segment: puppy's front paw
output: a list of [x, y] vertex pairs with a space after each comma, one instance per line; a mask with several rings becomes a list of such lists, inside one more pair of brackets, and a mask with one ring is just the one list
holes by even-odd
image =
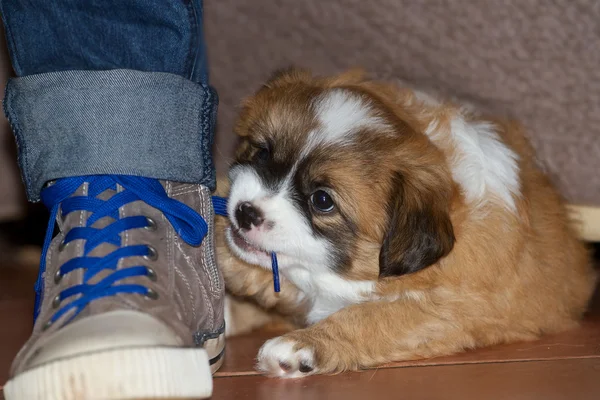
[[314, 353], [314, 349], [309, 345], [300, 343], [294, 339], [281, 336], [267, 341], [261, 348], [257, 357], [257, 369], [267, 375], [275, 377], [288, 378], [300, 378], [317, 373], [316, 363]]

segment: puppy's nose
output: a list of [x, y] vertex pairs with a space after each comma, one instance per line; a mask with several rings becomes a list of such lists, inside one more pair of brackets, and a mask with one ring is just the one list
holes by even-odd
[[263, 222], [264, 218], [260, 210], [259, 210], [250, 203], [248, 202], [244, 202], [239, 205], [236, 210], [235, 216], [240, 227], [247, 230], [251, 229], [252, 225], [256, 227], [260, 226]]

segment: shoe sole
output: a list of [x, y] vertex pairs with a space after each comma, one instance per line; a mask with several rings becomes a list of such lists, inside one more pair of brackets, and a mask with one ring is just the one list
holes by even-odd
[[217, 338], [207, 340], [203, 348], [154, 347], [124, 348], [84, 354], [54, 361], [26, 371], [9, 380], [4, 388], [5, 400], [85, 400], [100, 399], [107, 400], [178, 399], [206, 399], [212, 395], [212, 374], [218, 370], [223, 362], [225, 338], [223, 334]]
[[203, 347], [207, 352], [207, 356], [208, 355], [211, 372], [213, 374], [220, 368], [223, 363], [224, 359], [225, 347], [225, 334], [223, 333], [216, 338], [206, 340]]

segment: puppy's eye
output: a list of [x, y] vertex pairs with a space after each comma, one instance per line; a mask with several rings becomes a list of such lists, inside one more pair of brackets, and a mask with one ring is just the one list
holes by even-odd
[[270, 152], [268, 148], [264, 147], [259, 147], [255, 154], [255, 158], [260, 161], [268, 161], [270, 157]]
[[315, 209], [321, 212], [327, 213], [332, 212], [335, 206], [333, 200], [329, 194], [322, 190], [317, 190], [312, 194], [310, 199], [312, 204]]

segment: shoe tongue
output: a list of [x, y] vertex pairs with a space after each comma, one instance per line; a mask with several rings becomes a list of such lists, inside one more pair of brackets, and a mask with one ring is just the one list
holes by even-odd
[[102, 200], [108, 200], [118, 192], [120, 192], [124, 190], [121, 186], [117, 186], [117, 190], [110, 189], [106, 190], [98, 195], [96, 197]]

